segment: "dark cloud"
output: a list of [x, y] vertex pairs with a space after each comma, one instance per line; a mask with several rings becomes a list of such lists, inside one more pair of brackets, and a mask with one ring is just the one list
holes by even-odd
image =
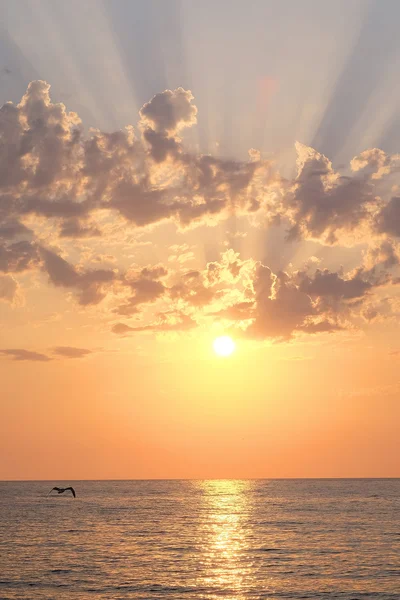
[[210, 313], [220, 317], [228, 319], [234, 321], [243, 321], [248, 320], [254, 318], [254, 301], [242, 301], [244, 302], [239, 302], [221, 310], [216, 313]]
[[378, 233], [383, 233], [397, 237], [400, 237], [400, 197], [392, 197], [388, 203], [381, 209], [376, 218], [376, 229]]
[[0, 239], [7, 240], [23, 235], [29, 235], [33, 232], [24, 225], [16, 219], [10, 218], [0, 223]]
[[138, 312], [140, 305], [152, 303], [161, 298], [166, 291], [165, 285], [159, 280], [167, 275], [168, 271], [162, 266], [146, 267], [137, 272], [132, 275], [125, 278], [124, 283], [134, 294], [128, 298], [126, 302], [118, 307], [115, 312], [120, 315], [129, 316]]
[[294, 331], [300, 328], [304, 323], [306, 319], [316, 314], [311, 297], [297, 287], [286, 273], [280, 272], [275, 275], [267, 266], [259, 265], [256, 270], [253, 284], [255, 296], [254, 320], [246, 331], [248, 335], [255, 338], [278, 338], [285, 339], [290, 338]]
[[336, 319], [347, 316], [351, 316], [359, 311], [376, 288], [388, 283], [392, 280], [386, 272], [379, 272], [375, 269], [367, 270], [359, 268], [346, 276], [340, 273], [317, 269], [315, 273], [311, 276], [301, 271], [296, 274], [296, 281], [300, 290], [307, 294], [313, 299], [315, 308], [318, 313]]
[[142, 278], [146, 278], [154, 280], [157, 280], [168, 275], [168, 269], [167, 269], [162, 265], [156, 265], [154, 266], [149, 266], [145, 267], [140, 271], [140, 275]]
[[263, 195], [274, 181], [270, 171], [270, 164], [265, 161], [257, 160], [242, 162], [222, 159], [211, 156], [198, 156], [184, 155], [181, 160], [183, 167], [181, 186], [181, 193], [185, 199], [178, 208], [177, 218], [184, 227], [197, 221], [218, 215], [228, 214], [233, 212], [250, 214], [258, 210], [262, 206]]
[[40, 251], [44, 261], [44, 267], [51, 281], [55, 286], [68, 287], [74, 287], [78, 285], [79, 275], [73, 266], [71, 265], [65, 260], [54, 252], [41, 247]]
[[92, 225], [88, 225], [80, 220], [75, 218], [63, 220], [60, 230], [60, 238], [82, 238], [97, 237], [101, 236], [101, 232], [96, 226]]
[[121, 335], [125, 335], [129, 333], [142, 332], [172, 332], [176, 331], [178, 332], [187, 331], [196, 327], [197, 323], [193, 318], [179, 311], [171, 311], [159, 315], [156, 321], [147, 325], [132, 327], [122, 323], [115, 324], [112, 328], [112, 332]]
[[16, 361], [28, 361], [47, 362], [53, 359], [41, 353], [36, 352], [23, 349], [4, 349], [0, 350], [0, 354], [2, 354], [11, 358]]
[[362, 309], [361, 314], [362, 318], [366, 321], [368, 322], [372, 322], [376, 320], [379, 316], [379, 312], [376, 306], [366, 306], [366, 307]]
[[215, 291], [209, 287], [205, 285], [205, 275], [199, 271], [190, 271], [181, 276], [181, 280], [170, 288], [169, 293], [172, 299], [175, 300], [181, 299], [193, 306], [200, 307], [207, 305], [215, 298]]
[[13, 273], [26, 271], [38, 266], [40, 259], [37, 247], [35, 244], [25, 241], [21, 241], [6, 245], [0, 245], [0, 272], [8, 272]]
[[163, 132], [157, 132], [150, 128], [146, 128], [143, 133], [143, 138], [148, 144], [150, 148], [150, 154], [152, 158], [156, 163], [160, 163], [166, 160], [168, 156], [177, 158], [178, 155], [181, 149], [181, 144], [174, 138], [169, 136]]
[[106, 289], [116, 278], [114, 271], [102, 269], [95, 270], [79, 271], [76, 268], [54, 252], [44, 248], [40, 248], [40, 253], [43, 259], [44, 268], [53, 284], [60, 287], [71, 288], [75, 289], [77, 294], [79, 303], [83, 305], [97, 304], [103, 299], [106, 293]]
[[148, 178], [144, 177], [139, 184], [129, 179], [121, 179], [115, 186], [109, 206], [118, 210], [127, 220], [132, 222], [138, 226], [144, 226], [177, 216], [178, 203], [173, 201], [170, 191], [165, 189], [159, 189], [152, 184]]
[[[79, 131], [80, 121], [74, 113], [67, 113], [63, 104], [52, 104], [49, 95], [49, 85], [42, 81], [34, 81], [29, 84], [27, 91], [18, 106], [7, 103], [0, 108], [0, 130], [3, 142], [0, 151], [0, 186], [7, 190], [13, 187], [20, 197], [21, 192], [27, 190], [35, 195], [35, 191], [54, 184], [59, 187], [71, 181], [76, 165], [76, 155], [75, 148], [79, 141]], [[40, 205], [41, 198], [36, 196]], [[23, 188], [16, 188], [22, 184]]]
[[[21, 349], [2, 349], [0, 353], [17, 361], [30, 361], [47, 362], [53, 360], [53, 358], [42, 353]], [[52, 349], [52, 353], [57, 356], [70, 359], [75, 358], [82, 358], [91, 354], [91, 350], [66, 346], [60, 346]]]
[[73, 198], [73, 194], [71, 194], [72, 198], [67, 196], [54, 200], [48, 200], [44, 199], [40, 196], [33, 195], [28, 197], [23, 197], [18, 204], [18, 207], [20, 214], [24, 215], [32, 213], [49, 218], [69, 218], [76, 221], [76, 217], [81, 217], [87, 215], [92, 207], [89, 202], [80, 201], [75, 201]]
[[156, 131], [174, 133], [182, 127], [193, 125], [196, 121], [197, 108], [192, 104], [193, 96], [191, 92], [178, 87], [175, 91], [167, 90], [154, 96], [150, 101], [145, 104], [140, 111], [140, 115], [144, 123], [148, 124]]
[[87, 349], [65, 346], [60, 346], [53, 348], [53, 353], [60, 356], [67, 358], [82, 358], [89, 355], [93, 352]]
[[365, 263], [368, 268], [381, 267], [388, 269], [397, 266], [400, 262], [398, 249], [393, 241], [386, 239], [382, 241], [378, 239], [376, 245], [372, 244], [370, 245], [366, 254], [366, 258]]
[[182, 88], [178, 88], [174, 91], [168, 90], [156, 95], [147, 103], [141, 108], [140, 113], [143, 139], [150, 149], [150, 155], [156, 163], [160, 163], [166, 160], [168, 156], [176, 158], [181, 151], [181, 146], [180, 139], [176, 137], [177, 132], [184, 127], [191, 126], [196, 123], [197, 107], [191, 102], [194, 98], [190, 91]]
[[8, 275], [0, 275], [0, 300], [7, 301], [5, 302], [13, 303], [17, 296], [18, 290], [18, 284], [16, 280], [12, 276]]
[[335, 299], [340, 299], [349, 300], [362, 297], [373, 287], [373, 283], [364, 279], [365, 274], [363, 270], [357, 270], [354, 275], [346, 279], [336, 272], [331, 272], [327, 269], [323, 270], [317, 269], [314, 275], [310, 276], [303, 272], [298, 272], [297, 276], [299, 280], [299, 290], [307, 294], [312, 297], [329, 297]]
[[364, 222], [370, 217], [370, 209], [376, 202], [370, 177], [362, 173], [358, 176], [342, 177], [334, 171], [331, 162], [324, 156], [316, 151], [301, 144], [297, 144], [298, 160], [298, 173], [291, 190], [287, 195], [284, 202], [291, 214], [292, 225], [289, 231], [289, 240], [304, 237], [319, 239], [331, 244], [336, 243], [341, 232], [354, 231]]
[[112, 332], [119, 335], [123, 335], [128, 333], [135, 330], [134, 329], [134, 328], [122, 323], [116, 323], [112, 328]]
[[268, 267], [258, 265], [253, 282], [255, 302], [253, 307], [244, 303], [231, 307], [231, 315], [240, 320], [246, 317], [254, 319], [246, 331], [252, 337], [288, 339], [297, 331], [312, 334], [339, 331], [350, 327], [346, 320], [357, 316], [374, 289], [391, 281], [386, 274], [360, 268], [346, 276], [340, 273], [317, 269], [312, 276], [305, 271], [299, 271], [291, 275], [281, 272], [275, 275]]
[[328, 333], [332, 333], [343, 330], [345, 328], [337, 324], [326, 320], [322, 320], [322, 321], [306, 323], [297, 329], [300, 331], [310, 334]]

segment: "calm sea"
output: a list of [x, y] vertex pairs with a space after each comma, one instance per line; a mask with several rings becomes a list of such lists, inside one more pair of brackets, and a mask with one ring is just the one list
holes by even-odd
[[323, 599], [327, 600], [400, 599], [400, 480], [285, 480], [127, 481], [59, 482], [76, 487], [77, 496], [75, 500], [69, 495], [46, 497], [47, 492], [57, 482], [0, 482], [0, 599], [164, 599]]

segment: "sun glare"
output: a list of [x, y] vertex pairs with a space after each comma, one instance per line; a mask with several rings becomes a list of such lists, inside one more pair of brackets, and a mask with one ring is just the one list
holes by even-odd
[[228, 336], [222, 336], [215, 339], [213, 343], [213, 347], [215, 352], [220, 356], [228, 356], [232, 354], [236, 347], [234, 341]]

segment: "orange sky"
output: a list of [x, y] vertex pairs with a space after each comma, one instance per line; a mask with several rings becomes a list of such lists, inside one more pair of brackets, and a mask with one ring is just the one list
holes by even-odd
[[61, 361], [50, 365], [46, 363], [1, 361], [1, 377], [8, 402], [2, 404], [1, 422], [6, 425], [0, 443], [2, 456], [1, 477], [5, 479], [21, 478], [66, 479], [92, 478], [331, 477], [396, 476], [398, 472], [398, 375], [395, 361], [380, 352], [378, 372], [376, 352], [350, 340], [336, 344], [309, 344], [252, 348], [241, 344], [229, 359], [216, 358], [205, 340], [194, 335], [186, 340], [149, 340], [149, 353], [139, 357], [131, 338], [120, 344], [118, 351], [104, 351], [88, 359]]
[[[377, 20], [374, 10], [353, 2], [345, 23], [325, 5], [311, 15], [294, 7], [290, 17], [273, 5], [275, 29], [264, 30], [266, 3], [255, 3], [253, 17], [235, 4], [230, 29], [222, 27], [223, 12], [216, 8], [207, 46], [201, 42], [208, 16], [198, 7], [182, 6], [182, 27], [175, 11], [149, 19], [138, 20], [128, 5], [123, 15], [115, 2], [107, 14], [94, 2], [91, 18], [77, 19], [60, 4], [47, 11], [43, 2], [33, 16], [11, 5], [5, 19], [8, 33], [1, 48], [6, 64], [0, 74], [0, 409], [0, 479], [322, 477], [399, 477], [399, 424], [400, 206], [399, 154], [392, 135], [398, 121], [391, 66], [381, 73], [376, 57], [369, 54], [368, 27]], [[230, 357], [215, 356], [212, 343], [220, 335], [231, 335], [237, 349]], [[380, 51], [390, 65], [400, 51], [385, 39], [382, 26]], [[123, 21], [143, 24], [133, 49]], [[359, 65], [368, 56], [369, 81], [361, 80]], [[181, 57], [185, 45], [191, 67], [188, 71]], [[313, 19], [320, 24], [310, 36]], [[289, 34], [288, 44], [275, 45]], [[53, 52], [42, 41], [45, 34]]]

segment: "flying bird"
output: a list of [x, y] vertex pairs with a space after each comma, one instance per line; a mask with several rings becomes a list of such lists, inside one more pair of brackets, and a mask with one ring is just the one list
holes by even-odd
[[62, 488], [58, 487], [53, 487], [50, 491], [48, 495], [54, 490], [58, 492], [58, 494], [61, 494], [69, 490], [72, 492], [74, 498], [76, 497], [76, 493], [73, 487], [69, 486], [71, 487]]

